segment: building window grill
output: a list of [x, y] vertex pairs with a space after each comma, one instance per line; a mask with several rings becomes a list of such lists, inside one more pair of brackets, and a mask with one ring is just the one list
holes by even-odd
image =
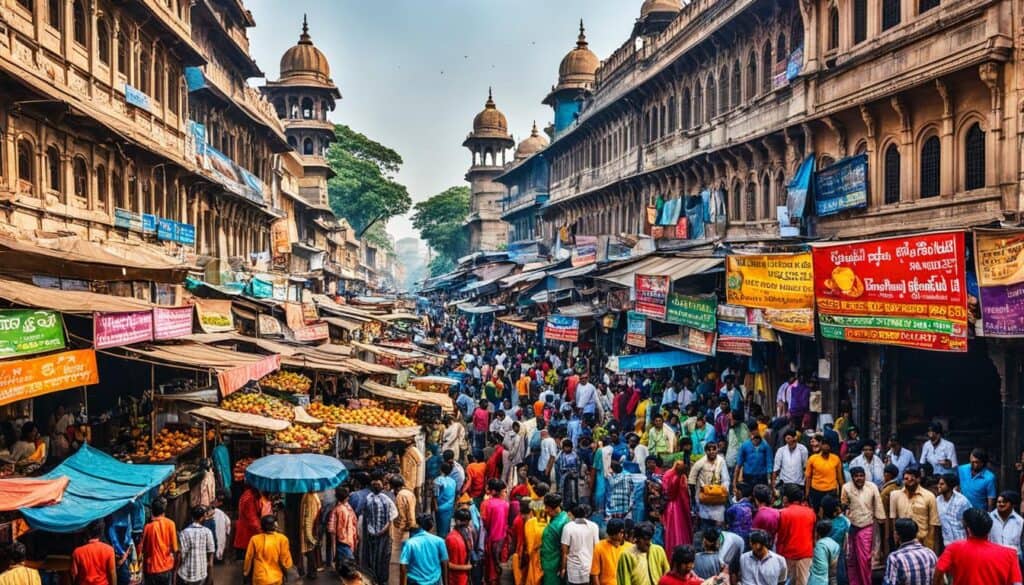
[[985, 133], [978, 123], [974, 123], [968, 130], [965, 141], [965, 190], [979, 189], [985, 187]]
[[940, 191], [940, 175], [941, 147], [939, 137], [933, 136], [924, 141], [921, 152], [920, 198], [926, 198], [938, 196]]
[[890, 204], [899, 203], [901, 194], [900, 180], [901, 172], [901, 158], [898, 147], [893, 143], [887, 147], [884, 157], [884, 204]]

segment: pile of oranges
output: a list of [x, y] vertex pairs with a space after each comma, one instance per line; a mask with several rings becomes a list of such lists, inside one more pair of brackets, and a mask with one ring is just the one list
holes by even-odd
[[340, 406], [327, 406], [315, 401], [307, 409], [309, 414], [326, 422], [337, 424], [356, 424], [380, 427], [393, 428], [416, 426], [415, 422], [399, 412], [382, 408], [378, 406], [363, 406], [359, 408], [347, 408]]

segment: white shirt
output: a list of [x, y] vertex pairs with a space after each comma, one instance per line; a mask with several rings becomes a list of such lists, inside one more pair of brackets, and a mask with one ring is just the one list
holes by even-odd
[[540, 455], [538, 462], [538, 466], [543, 474], [545, 469], [546, 471], [549, 461], [558, 456], [558, 448], [555, 439], [550, 437], [542, 439]]
[[662, 408], [663, 407], [673, 402], [678, 402], [678, 394], [674, 387], [667, 387], [663, 393], [661, 404]]
[[213, 512], [213, 518], [215, 526], [216, 548], [214, 557], [218, 560], [222, 560], [228, 539], [228, 534], [230, 530], [231, 522], [230, 517], [219, 508], [215, 508]]
[[785, 558], [769, 550], [764, 559], [759, 559], [750, 551], [743, 553], [740, 559], [740, 585], [775, 585], [786, 582], [788, 576], [787, 563]]
[[593, 551], [599, 541], [599, 529], [595, 523], [586, 519], [576, 519], [564, 526], [561, 535], [561, 544], [568, 547], [568, 552], [566, 558], [566, 575], [569, 583], [588, 583], [593, 559]]
[[897, 482], [902, 484], [902, 478], [904, 470], [910, 465], [917, 463], [914, 454], [908, 449], [901, 446], [900, 452], [899, 456], [895, 454], [891, 448], [886, 454], [886, 456], [890, 462], [898, 468]]
[[[933, 444], [931, 440], [926, 441], [922, 449], [920, 460], [921, 464], [930, 463], [933, 467], [934, 473], [937, 475], [941, 473], [952, 473], [956, 469], [958, 465], [956, 453], [954, 445], [949, 441], [941, 438], [937, 446]], [[951, 460], [951, 466], [947, 467], [938, 463], [947, 459]]]
[[597, 391], [595, 386], [589, 382], [582, 383], [577, 386], [575, 399], [576, 403], [576, 407], [585, 413], [593, 413], [596, 408], [596, 395]]
[[495, 418], [491, 423], [489, 429], [490, 433], [496, 433], [503, 436], [512, 429], [512, 426], [514, 422], [507, 414], [503, 419]]
[[864, 469], [867, 481], [874, 483], [877, 487], [881, 487], [884, 481], [883, 475], [884, 473], [884, 465], [880, 457], [876, 455], [872, 457], [872, 461], [868, 462], [865, 456], [862, 454], [854, 458], [849, 464], [849, 468], [860, 467]]
[[1004, 521], [997, 511], [993, 510], [990, 514], [993, 524], [988, 536], [988, 540], [994, 543], [1012, 548], [1018, 552], [1019, 557], [1021, 553], [1021, 541], [1022, 529], [1024, 529], [1024, 519], [1013, 510], [1009, 517]]
[[797, 443], [792, 451], [788, 445], [784, 445], [777, 450], [775, 456], [773, 470], [784, 483], [796, 484], [802, 486], [805, 482], [805, 470], [808, 457], [808, 452], [804, 445]]
[[689, 388], [685, 388], [678, 393], [678, 403], [681, 409], [686, 409], [684, 408], [695, 400], [694, 394]]

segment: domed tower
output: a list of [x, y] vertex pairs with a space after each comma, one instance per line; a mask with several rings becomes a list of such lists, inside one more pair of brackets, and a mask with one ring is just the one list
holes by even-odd
[[596, 71], [600, 63], [596, 55], [589, 49], [584, 26], [581, 19], [578, 39], [576, 45], [563, 59], [560, 65], [558, 83], [544, 99], [543, 103], [552, 107], [554, 111], [554, 132], [556, 136], [571, 126], [580, 112], [583, 102], [593, 91], [596, 78]]
[[319, 194], [314, 204], [327, 205], [326, 180], [334, 175], [326, 161], [326, 154], [329, 144], [336, 139], [333, 123], [328, 120], [328, 114], [335, 109], [336, 101], [341, 99], [341, 93], [330, 76], [330, 67], [325, 56], [312, 42], [307, 19], [304, 14], [302, 30], [298, 43], [287, 50], [281, 58], [279, 80], [269, 81], [261, 89], [274, 106], [279, 117], [283, 122], [289, 145], [300, 155], [305, 172], [305, 179], [299, 183], [308, 199], [312, 187], [317, 187]]
[[680, 0], [645, 0], [641, 7], [641, 14], [634, 27], [633, 36], [650, 36], [658, 33], [665, 29], [675, 18], [681, 10]]
[[539, 130], [534, 120], [530, 136], [520, 142], [515, 151], [514, 162], [519, 162], [540, 151], [547, 147], [549, 143], [547, 138], [542, 135]]
[[490, 90], [484, 109], [474, 118], [472, 131], [462, 144], [472, 152], [472, 164], [464, 179], [471, 184], [471, 209], [466, 221], [470, 231], [470, 252], [497, 250], [506, 241], [508, 227], [501, 220], [501, 201], [505, 194], [505, 186], [494, 182], [494, 178], [503, 173], [507, 151], [516, 144], [508, 132], [508, 124], [505, 115], [497, 108]]

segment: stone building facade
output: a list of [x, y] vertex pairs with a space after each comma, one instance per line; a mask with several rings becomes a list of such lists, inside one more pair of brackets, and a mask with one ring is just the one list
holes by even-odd
[[472, 131], [462, 144], [472, 153], [472, 164], [465, 177], [471, 186], [470, 212], [465, 222], [469, 230], [470, 252], [498, 250], [507, 244], [507, 225], [501, 220], [502, 202], [506, 193], [505, 187], [494, 179], [502, 174], [507, 163], [507, 152], [516, 144], [508, 132], [507, 118], [497, 107], [493, 99], [493, 95], [489, 92], [485, 107], [474, 119]]

